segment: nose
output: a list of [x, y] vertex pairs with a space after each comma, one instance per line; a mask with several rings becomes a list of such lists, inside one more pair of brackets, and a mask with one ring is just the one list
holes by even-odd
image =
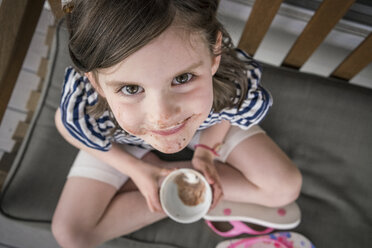
[[150, 109], [149, 121], [154, 124], [155, 124], [160, 128], [164, 128], [176, 123], [176, 122], [180, 121], [179, 116], [181, 112], [181, 108], [179, 102], [179, 98], [178, 100], [176, 96], [160, 94], [151, 98], [149, 103]]

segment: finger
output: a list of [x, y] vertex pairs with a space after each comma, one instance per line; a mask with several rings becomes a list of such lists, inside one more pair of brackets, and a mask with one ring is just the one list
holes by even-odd
[[152, 214], [154, 211], [155, 211], [151, 203], [150, 198], [149, 200], [147, 196], [146, 198], [146, 202], [149, 209]]
[[158, 184], [157, 184], [159, 188], [161, 186], [163, 182], [166, 177], [167, 176], [172, 172], [176, 170], [176, 168], [168, 169], [170, 168], [162, 168], [160, 171], [158, 179]]
[[216, 205], [217, 200], [218, 202], [219, 193], [217, 188], [214, 188], [213, 195], [213, 197], [212, 206], [210, 207], [214, 208]]
[[152, 200], [152, 205], [153, 203], [154, 209], [158, 212], [162, 212], [163, 210], [161, 205], [160, 200], [157, 194]]
[[172, 172], [176, 170], [178, 168], [162, 168], [160, 172], [160, 176], [164, 177], [168, 175]]
[[161, 206], [159, 196], [159, 192], [158, 188], [157, 188], [153, 190], [151, 195], [149, 195], [149, 200], [152, 207], [155, 212], [161, 212], [163, 211]]
[[204, 169], [202, 172], [206, 179], [209, 184], [214, 184], [215, 182], [215, 180], [209, 171], [210, 170]]
[[218, 203], [221, 199], [223, 195], [222, 189], [220, 185], [219, 184], [215, 184], [213, 195], [213, 200], [211, 208], [212, 208], [212, 209], [216, 207]]
[[214, 184], [215, 181], [213, 177], [206, 171], [202, 174], [204, 174], [205, 178], [209, 184]]
[[154, 211], [152, 212], [162, 212], [162, 208], [154, 201], [152, 201], [152, 207]]
[[215, 184], [215, 180], [211, 175], [207, 174], [206, 173], [206, 178], [208, 182], [208, 183], [212, 185], [213, 184]]

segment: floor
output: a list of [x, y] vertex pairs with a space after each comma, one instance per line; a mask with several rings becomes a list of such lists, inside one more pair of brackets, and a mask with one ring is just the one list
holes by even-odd
[[[48, 48], [44, 43], [48, 26], [53, 24], [54, 19], [51, 13], [48, 9], [44, 9], [38, 24], [37, 29], [33, 38], [14, 91], [8, 107], [0, 127], [0, 160], [5, 153], [11, 152], [14, 148], [16, 143], [12, 138], [18, 122], [26, 120], [27, 114], [27, 110], [26, 105], [31, 91], [36, 90], [40, 83], [40, 78], [36, 75], [41, 59], [48, 57]], [[306, 24], [306, 18], [309, 19], [313, 13], [299, 8], [293, 8], [283, 3], [280, 9], [262, 43], [254, 57], [258, 60], [271, 64], [279, 65], [291, 46]], [[336, 26], [336, 27], [306, 63], [301, 70], [312, 73], [328, 76], [332, 71], [365, 37], [372, 29], [371, 27], [342, 22]], [[221, 0], [219, 13], [218, 17], [231, 34], [236, 45], [254, 1]], [[372, 63], [363, 70], [351, 80], [351, 83], [360, 85], [366, 87], [372, 88]], [[302, 18], [295, 18], [287, 13], [296, 13]], [[360, 32], [351, 32], [356, 30]], [[346, 25], [349, 29], [345, 29]]]

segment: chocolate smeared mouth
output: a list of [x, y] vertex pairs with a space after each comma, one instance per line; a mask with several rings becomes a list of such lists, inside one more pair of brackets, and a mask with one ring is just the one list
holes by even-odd
[[195, 206], [203, 202], [204, 202], [205, 194], [205, 186], [203, 182], [196, 174], [192, 173], [184, 173], [177, 176], [174, 181], [177, 184], [178, 188], [178, 193], [179, 197], [184, 204], [188, 206]]
[[181, 130], [187, 123], [190, 119], [193, 116], [191, 116], [182, 121], [177, 123], [178, 124], [168, 126], [166, 127], [151, 129], [150, 129], [152, 133], [158, 134], [159, 135], [166, 136], [174, 134]]

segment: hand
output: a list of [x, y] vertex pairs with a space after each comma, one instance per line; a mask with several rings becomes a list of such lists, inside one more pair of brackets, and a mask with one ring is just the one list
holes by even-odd
[[132, 179], [137, 186], [142, 195], [145, 197], [148, 207], [151, 212], [163, 212], [160, 202], [159, 195], [159, 187], [161, 179], [168, 175], [174, 169], [162, 168], [155, 165], [149, 164], [144, 162], [144, 164], [140, 166], [138, 171], [137, 171], [136, 175], [132, 176]]
[[212, 209], [216, 206], [223, 196], [223, 192], [222, 187], [220, 182], [220, 178], [218, 174], [215, 166], [213, 160], [213, 154], [209, 154], [209, 151], [202, 151], [197, 148], [194, 153], [194, 156], [192, 160], [192, 163], [195, 169], [201, 172], [205, 177], [207, 181], [212, 187], [213, 200], [212, 202], [211, 209]]

